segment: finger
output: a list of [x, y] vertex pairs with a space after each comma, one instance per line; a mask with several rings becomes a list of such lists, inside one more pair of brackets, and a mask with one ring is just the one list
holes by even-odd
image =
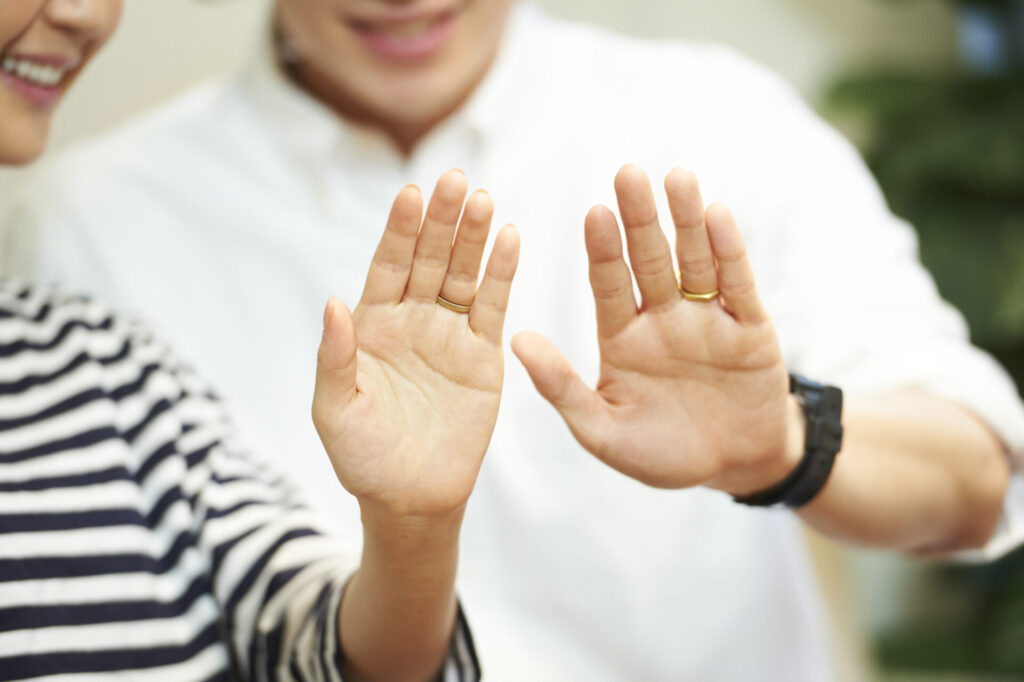
[[479, 190], [471, 195], [466, 204], [456, 235], [450, 263], [440, 294], [448, 300], [461, 305], [471, 305], [475, 297], [480, 267], [494, 210], [493, 202], [486, 192]]
[[465, 175], [460, 170], [451, 170], [442, 175], [437, 184], [428, 206], [416, 245], [412, 268], [405, 294], [407, 300], [434, 303], [439, 293], [448, 269], [452, 246], [452, 241], [465, 198], [467, 184]]
[[487, 267], [469, 314], [469, 323], [472, 330], [496, 345], [501, 345], [503, 326], [512, 283], [518, 263], [520, 241], [518, 233], [513, 226], [508, 225], [500, 231], [495, 241]]
[[740, 231], [732, 214], [726, 207], [720, 204], [714, 204], [707, 209], [706, 219], [711, 245], [718, 269], [718, 283], [725, 308], [740, 321], [756, 323], [768, 318], [756, 291], [753, 272]]
[[606, 338], [616, 335], [636, 317], [637, 309], [633, 288], [632, 277], [624, 259], [618, 224], [610, 210], [603, 206], [594, 206], [585, 219], [585, 238], [589, 261], [589, 276], [595, 303], [599, 338]]
[[357, 394], [356, 381], [357, 373], [356, 334], [351, 314], [343, 303], [332, 298], [327, 303], [324, 314], [324, 328], [318, 353], [313, 405], [313, 417], [316, 428], [323, 436], [325, 429], [329, 428], [333, 417], [353, 400]]
[[422, 217], [422, 196], [418, 187], [409, 184], [398, 194], [393, 204], [385, 229], [370, 266], [361, 300], [365, 304], [399, 303], [407, 285], [412, 266], [417, 237]]
[[708, 293], [718, 288], [718, 278], [705, 222], [705, 210], [696, 175], [677, 167], [671, 171], [665, 180], [665, 188], [676, 231], [676, 255], [680, 273], [679, 281], [682, 288], [691, 293]]
[[647, 175], [637, 166], [630, 164], [621, 169], [615, 179], [615, 187], [624, 228], [631, 267], [639, 287], [645, 309], [676, 303], [680, 299], [669, 245], [659, 225], [655, 201]]
[[600, 451], [598, 445], [601, 441], [598, 430], [609, 421], [604, 416], [605, 411], [600, 397], [584, 383], [563, 354], [552, 342], [536, 332], [527, 331], [516, 334], [511, 341], [512, 350], [525, 368], [538, 392], [557, 410], [580, 443], [591, 452]]

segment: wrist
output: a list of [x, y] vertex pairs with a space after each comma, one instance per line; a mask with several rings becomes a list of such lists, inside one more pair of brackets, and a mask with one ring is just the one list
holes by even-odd
[[397, 550], [406, 549], [411, 552], [417, 552], [425, 548], [439, 549], [450, 546], [457, 546], [466, 505], [441, 513], [427, 515], [398, 512], [376, 502], [360, 500], [361, 519], [364, 532], [364, 545]]
[[796, 397], [792, 394], [788, 394], [786, 400], [783, 446], [768, 458], [732, 475], [730, 480], [715, 487], [734, 496], [745, 496], [757, 491], [766, 489], [781, 482], [798, 467], [804, 455], [806, 436], [806, 424], [803, 411]]
[[764, 507], [782, 504], [792, 509], [800, 508], [817, 496], [826, 485], [841, 447], [843, 434], [842, 417], [843, 394], [839, 388], [818, 383], [796, 374], [790, 374], [790, 391], [795, 397], [803, 416], [804, 428], [803, 454], [797, 466], [783, 479], [775, 484], [749, 493], [733, 496], [735, 501], [743, 505]]
[[783, 470], [780, 475], [775, 476], [769, 485], [778, 483], [795, 470], [802, 460], [806, 451], [806, 434], [807, 424], [802, 406], [796, 396], [791, 393], [787, 395], [786, 418], [786, 444], [783, 454]]

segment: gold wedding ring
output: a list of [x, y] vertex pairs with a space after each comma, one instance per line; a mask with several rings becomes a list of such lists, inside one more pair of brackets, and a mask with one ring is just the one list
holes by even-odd
[[720, 293], [718, 289], [705, 293], [694, 293], [688, 291], [682, 287], [680, 282], [678, 286], [682, 295], [685, 299], [690, 301], [705, 302], [711, 301], [718, 297]]
[[455, 303], [439, 295], [437, 298], [436, 302], [443, 307], [456, 313], [465, 314], [470, 312], [472, 305], [463, 305]]

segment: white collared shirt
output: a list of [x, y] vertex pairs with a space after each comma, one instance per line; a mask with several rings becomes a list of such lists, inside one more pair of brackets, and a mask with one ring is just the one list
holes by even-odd
[[[524, 248], [505, 330], [536, 329], [554, 339], [588, 380], [596, 379], [598, 356], [582, 229], [583, 215], [596, 202], [615, 205], [611, 178], [624, 162], [638, 163], [657, 183], [676, 164], [697, 172], [706, 199], [732, 207], [746, 236], [762, 296], [772, 315], [790, 368], [856, 395], [915, 385], [964, 404], [990, 423], [1019, 459], [1024, 451], [1024, 415], [1013, 385], [992, 359], [969, 346], [962, 317], [939, 299], [932, 281], [917, 263], [914, 233], [889, 214], [879, 191], [854, 150], [812, 114], [781, 80], [720, 46], [636, 41], [590, 27], [553, 21], [528, 8], [517, 9], [496, 65], [469, 102], [404, 159], [381, 133], [345, 123], [283, 79], [267, 53], [243, 76], [206, 86], [123, 130], [73, 150], [41, 172], [16, 212], [8, 260], [16, 270], [88, 290], [149, 319], [218, 387], [266, 457], [287, 468], [298, 485], [357, 552], [360, 530], [357, 505], [339, 486], [311, 425], [309, 411], [322, 306], [330, 294], [354, 305], [393, 197], [409, 181], [429, 191], [441, 171], [457, 166], [495, 198], [495, 224], [515, 223]], [[823, 682], [831, 677], [821, 603], [793, 514], [745, 509], [710, 490], [664, 491], [650, 489], [607, 468], [580, 448], [554, 411], [537, 396], [519, 364], [509, 358], [501, 414], [464, 523], [459, 589], [488, 680], [682, 680]], [[992, 550], [1004, 549], [1022, 533], [1007, 520]]]

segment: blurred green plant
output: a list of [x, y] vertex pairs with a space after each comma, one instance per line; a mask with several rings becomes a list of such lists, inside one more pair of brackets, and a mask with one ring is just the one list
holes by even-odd
[[932, 271], [942, 295], [966, 314], [974, 342], [990, 351], [1010, 370], [1019, 386], [1024, 386], [1024, 75], [975, 76], [967, 74], [915, 75], [878, 73], [844, 77], [832, 87], [826, 99], [829, 110], [859, 113], [868, 117], [868, 133], [862, 149], [894, 212], [908, 220], [918, 230], [922, 262]]
[[[887, 69], [844, 75], [827, 91], [826, 112], [847, 120], [854, 115], [860, 124], [861, 149], [894, 211], [915, 226], [919, 236], [921, 259], [934, 276], [941, 294], [965, 314], [975, 343], [992, 353], [1013, 375], [1019, 390], [1024, 386], [1024, 0], [973, 0], [956, 4], [962, 24], [962, 65], [946, 72], [908, 73]], [[1018, 551], [995, 563], [976, 567], [944, 567], [928, 571], [908, 602], [904, 619], [895, 627], [874, 637], [879, 660], [886, 669], [929, 671], [966, 671], [1024, 678], [1024, 551]]]

